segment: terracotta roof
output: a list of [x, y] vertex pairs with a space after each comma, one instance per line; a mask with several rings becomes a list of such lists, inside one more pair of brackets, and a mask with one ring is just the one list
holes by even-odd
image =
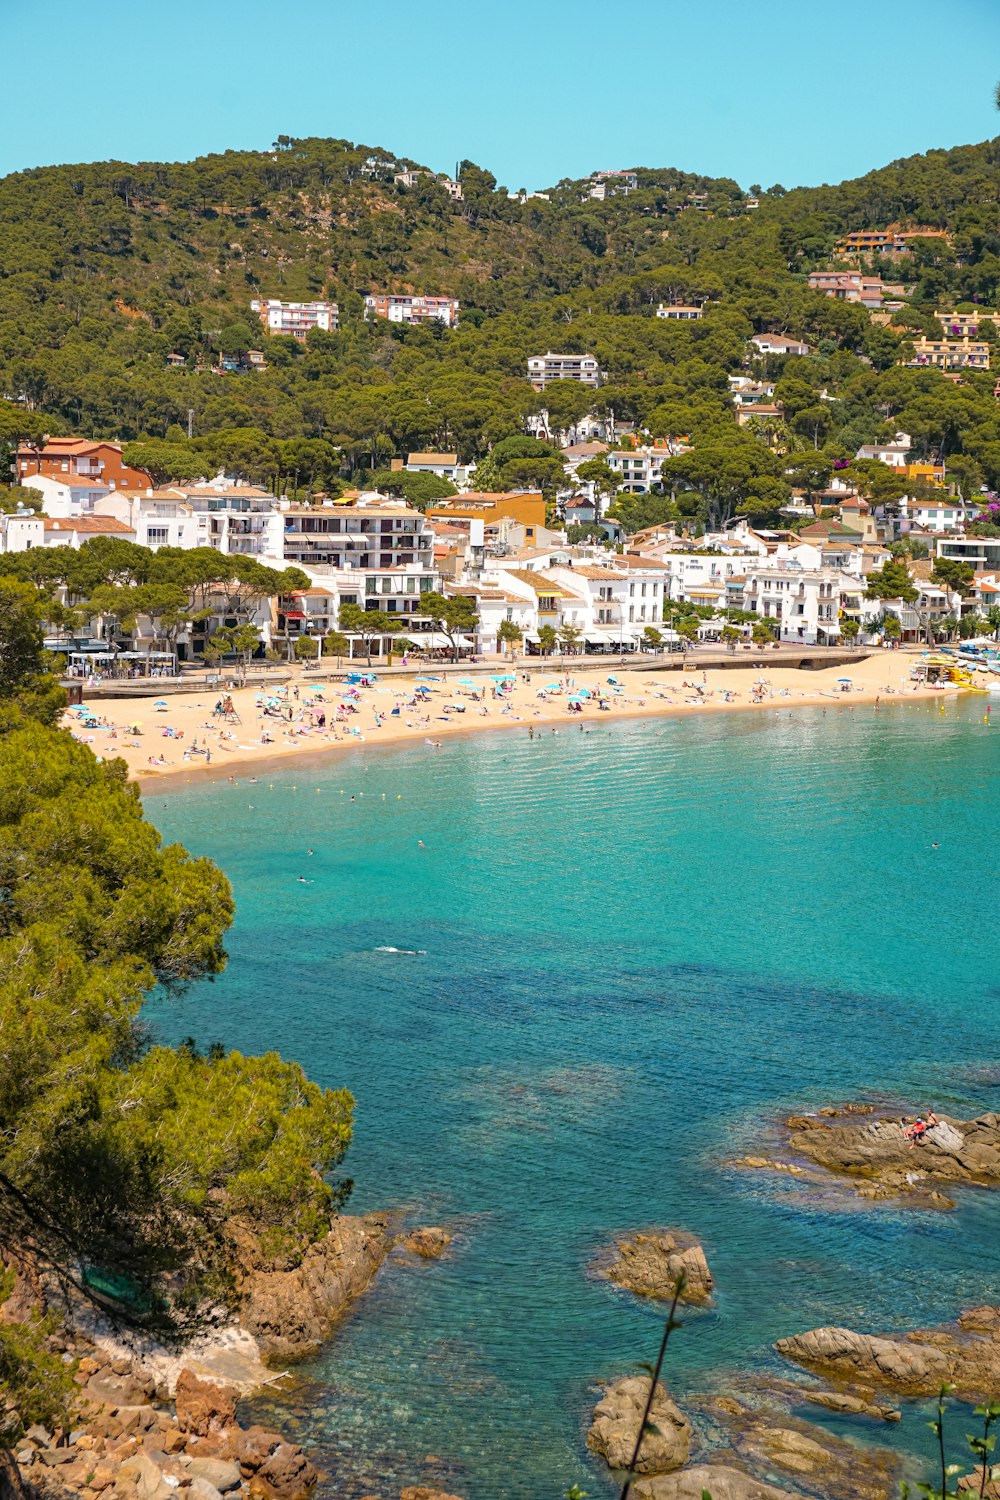
[[610, 568], [605, 568], [599, 566], [574, 566], [572, 570], [574, 575], [593, 580], [612, 580], [623, 581], [627, 575], [625, 571], [616, 571]]
[[667, 571], [667, 565], [659, 560], [648, 557], [641, 557], [634, 554], [616, 555], [616, 565], [639, 570], [659, 571]]
[[608, 452], [608, 444], [597, 440], [589, 442], [567, 446], [561, 450], [563, 457], [570, 460], [599, 455]]
[[73, 519], [55, 519], [45, 516], [43, 518], [45, 532], [59, 532], [69, 534], [113, 535], [134, 536], [136, 531], [115, 518], [107, 517], [81, 517]]
[[414, 452], [408, 454], [407, 462], [411, 464], [456, 466], [458, 461], [457, 453]]
[[545, 578], [544, 573], [505, 567], [504, 572], [532, 588], [537, 594], [572, 599], [578, 596], [566, 591], [560, 584]]

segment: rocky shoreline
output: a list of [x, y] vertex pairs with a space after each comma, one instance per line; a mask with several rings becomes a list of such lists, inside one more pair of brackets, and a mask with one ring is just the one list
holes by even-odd
[[[19, 1472], [0, 1477], [0, 1493], [53, 1500], [307, 1500], [321, 1475], [303, 1449], [279, 1433], [257, 1426], [243, 1427], [235, 1417], [240, 1396], [276, 1379], [273, 1366], [299, 1361], [316, 1353], [370, 1285], [390, 1254], [397, 1250], [424, 1259], [437, 1259], [453, 1240], [447, 1229], [425, 1227], [401, 1233], [397, 1215], [335, 1218], [328, 1233], [293, 1260], [277, 1263], [265, 1256], [249, 1226], [232, 1232], [237, 1313], [192, 1340], [181, 1353], [141, 1335], [122, 1336], [84, 1305], [58, 1307], [64, 1327], [48, 1339], [48, 1349], [72, 1367], [79, 1394], [74, 1403], [73, 1425], [66, 1431], [29, 1428], [14, 1455]], [[3, 1317], [16, 1322], [46, 1301], [42, 1282], [22, 1264], [15, 1290], [3, 1307]], [[405, 1500], [455, 1500], [419, 1485], [404, 1491]]]

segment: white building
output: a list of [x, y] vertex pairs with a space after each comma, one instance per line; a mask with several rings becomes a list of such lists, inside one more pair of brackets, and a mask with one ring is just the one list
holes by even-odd
[[139, 543], [155, 550], [162, 546], [189, 548], [211, 547], [227, 555], [247, 555], [273, 566], [281, 567], [283, 530], [278, 499], [264, 490], [220, 476], [211, 481], [168, 485], [144, 492], [120, 491], [95, 503], [95, 515], [115, 518], [129, 526]]
[[760, 565], [759, 554], [749, 552], [726, 555], [692, 552], [672, 552], [657, 550], [656, 558], [664, 568], [664, 597], [672, 601], [701, 603], [708, 590], [718, 590], [718, 599], [724, 603], [727, 580], [745, 575], [749, 569]]
[[752, 337], [751, 342], [760, 353], [774, 355], [793, 355], [806, 356], [812, 352], [810, 346], [800, 340], [777, 334], [760, 334]]
[[0, 553], [21, 553], [45, 545], [44, 530], [44, 518], [39, 514], [20, 508], [12, 513], [0, 513]]
[[642, 494], [647, 493], [660, 482], [662, 464], [679, 450], [668, 447], [642, 447], [633, 449], [614, 450], [607, 453], [606, 461], [613, 472], [621, 477], [621, 489], [623, 493]]
[[806, 570], [794, 564], [773, 562], [768, 566], [748, 567], [743, 592], [743, 608], [778, 623], [780, 640], [810, 644], [834, 643], [840, 636], [841, 595], [845, 584], [856, 595], [863, 592], [863, 583], [857, 579], [850, 580], [831, 569]]
[[876, 460], [892, 467], [900, 468], [907, 467], [912, 440], [909, 434], [899, 430], [891, 441], [863, 445], [857, 450], [856, 459]]
[[287, 302], [276, 299], [253, 299], [250, 304], [251, 309], [257, 314], [262, 326], [269, 335], [290, 336], [303, 341], [308, 332], [315, 328], [328, 332], [338, 329], [339, 311], [337, 303], [327, 301], [305, 302]]
[[429, 474], [446, 479], [460, 486], [467, 482], [470, 474], [469, 467], [459, 463], [458, 453], [410, 452], [405, 467], [407, 472]]
[[459, 304], [457, 300], [441, 296], [414, 296], [399, 294], [370, 294], [365, 297], [366, 317], [382, 318], [391, 322], [411, 324], [423, 324], [436, 321], [450, 327], [457, 326], [459, 314]]
[[23, 486], [38, 492], [42, 501], [42, 508], [47, 515], [57, 518], [67, 518], [93, 514], [95, 502], [114, 492], [114, 486], [96, 480], [70, 474], [55, 476], [32, 474], [23, 479]]
[[594, 387], [600, 384], [600, 372], [597, 360], [591, 354], [560, 354], [549, 352], [542, 356], [529, 357], [527, 361], [528, 381], [537, 389], [543, 389], [548, 383], [558, 380], [570, 380]]
[[681, 321], [692, 321], [701, 320], [703, 316], [702, 306], [678, 304], [669, 304], [659, 303], [656, 316], [661, 319]]
[[43, 538], [41, 544], [46, 547], [69, 547], [77, 550], [85, 543], [99, 536], [111, 536], [135, 543], [136, 537], [133, 529], [112, 517], [92, 516], [60, 519], [43, 516]]

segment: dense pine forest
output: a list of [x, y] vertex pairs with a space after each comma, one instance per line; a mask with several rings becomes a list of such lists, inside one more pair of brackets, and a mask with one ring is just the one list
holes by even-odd
[[[542, 405], [567, 424], [593, 405], [659, 435], [683, 433], [704, 449], [762, 450], [761, 435], [737, 429], [726, 378], [749, 361], [753, 333], [782, 332], [804, 338], [815, 352], [807, 358], [755, 359], [750, 368], [780, 378], [781, 431], [765, 433], [768, 453], [821, 448], [829, 462], [902, 425], [919, 455], [956, 459], [960, 482], [1000, 485], [1000, 415], [990, 373], [967, 373], [958, 385], [931, 370], [901, 368], [911, 336], [941, 336], [934, 309], [996, 305], [1000, 288], [1000, 140], [907, 158], [837, 187], [751, 189], [757, 209], [734, 181], [640, 168], [637, 191], [596, 202], [569, 180], [523, 202], [474, 163], [461, 163], [462, 200], [454, 201], [431, 173], [409, 188], [365, 163], [393, 159], [369, 147], [335, 140], [283, 138], [266, 152], [231, 151], [180, 164], [110, 162], [23, 171], [0, 184], [0, 440], [72, 430], [140, 443], [156, 478], [184, 478], [214, 463], [271, 484], [294, 470], [297, 484], [325, 486], [414, 448], [456, 448], [464, 459], [480, 458]], [[947, 232], [914, 239], [904, 264], [872, 263], [870, 269], [907, 284], [907, 300], [888, 327], [864, 310], [808, 289], [808, 271], [834, 264], [834, 245], [845, 232], [894, 224]], [[256, 295], [289, 299], [332, 298], [340, 304], [340, 331], [266, 340], [267, 370], [221, 376], [211, 366], [261, 345], [262, 332], [248, 304]], [[363, 295], [378, 290], [454, 295], [462, 306], [455, 330], [364, 322]], [[548, 349], [595, 353], [607, 378], [596, 396], [561, 382], [543, 398], [526, 383], [525, 359]], [[659, 301], [704, 300], [703, 319], [681, 325], [655, 317]], [[782, 480], [754, 458], [752, 479]], [[774, 500], [773, 486], [758, 485], [760, 508]], [[523, 461], [516, 468], [519, 483], [533, 477]]]

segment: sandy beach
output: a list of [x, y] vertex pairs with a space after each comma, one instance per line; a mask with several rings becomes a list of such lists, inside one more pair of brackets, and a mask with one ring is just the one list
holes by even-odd
[[[94, 699], [89, 716], [71, 708], [63, 722], [101, 757], [123, 757], [133, 778], [143, 782], [208, 775], [222, 777], [318, 752], [411, 742], [433, 749], [453, 735], [490, 728], [518, 729], [522, 734], [574, 728], [581, 722], [627, 717], [815, 706], [845, 708], [876, 702], [940, 698], [943, 690], [915, 687], [909, 678], [914, 657], [906, 652], [880, 652], [846, 669], [803, 670], [789, 666], [700, 669], [691, 661], [685, 671], [573, 669], [571, 662], [525, 680], [517, 668], [494, 664], [445, 680], [431, 670], [377, 680], [373, 686], [349, 688], [345, 681], [319, 684], [293, 672], [265, 689], [207, 690], [156, 701], [149, 697]], [[506, 671], [515, 677], [504, 688], [494, 680]], [[234, 714], [219, 711], [228, 698]], [[839, 680], [851, 676], [848, 690]]]

